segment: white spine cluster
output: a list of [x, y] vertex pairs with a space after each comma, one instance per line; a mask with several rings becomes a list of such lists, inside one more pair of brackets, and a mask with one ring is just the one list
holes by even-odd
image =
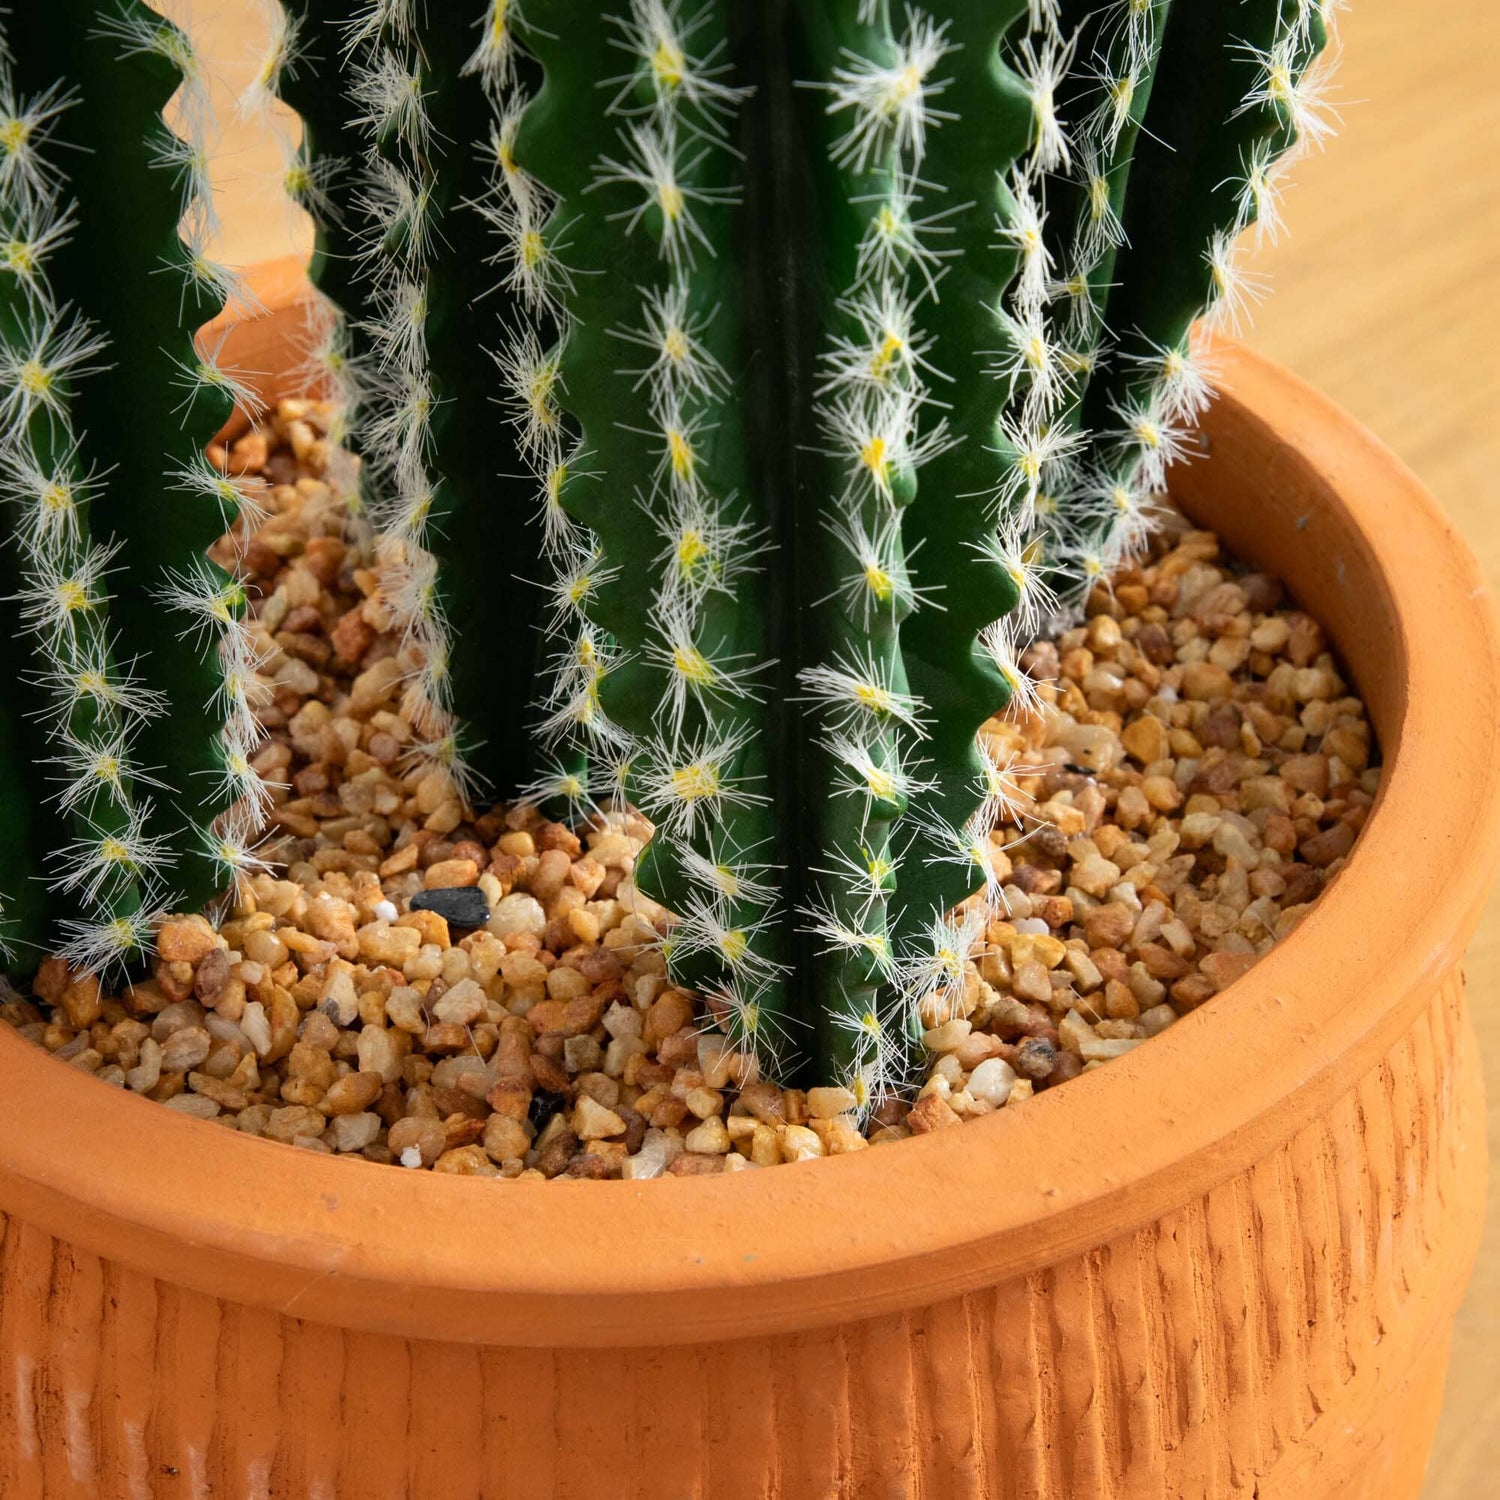
[[[1015, 256], [1016, 272], [998, 313], [1004, 342], [989, 370], [1005, 386], [995, 554], [1020, 588], [1019, 609], [985, 633], [982, 642], [1011, 691], [1011, 713], [1027, 712], [1037, 703], [1018, 659], [1043, 615], [1033, 583], [1041, 558], [1056, 559], [1055, 533], [1072, 523], [1071, 497], [1076, 486], [1077, 455], [1085, 438], [1068, 419], [1065, 408], [1093, 363], [1089, 351], [1097, 334], [1097, 311], [1089, 278], [1123, 236], [1111, 204], [1108, 171], [1115, 143], [1126, 126], [1138, 79], [1150, 60], [1154, 14], [1150, 0], [1115, 0], [1120, 13], [1104, 57], [1091, 60], [1103, 104], [1084, 119], [1059, 117], [1056, 88], [1074, 64], [1077, 37], [1062, 37], [1055, 6], [1033, 6], [1029, 29], [1007, 58], [1031, 100], [1032, 128], [1029, 150], [1013, 165], [1007, 184], [1010, 202], [997, 225], [997, 246]], [[1055, 233], [1049, 236], [1048, 184], [1060, 177], [1079, 183], [1082, 205], [1074, 236], [1060, 265], [1054, 256]]]
[[[1014, 257], [1015, 273], [997, 314], [1004, 340], [989, 369], [1004, 391], [1002, 468], [996, 484], [996, 533], [978, 553], [1010, 575], [1020, 600], [1014, 612], [983, 631], [979, 641], [1009, 689], [1011, 714], [1036, 713], [1041, 702], [1020, 661], [1027, 643], [1061, 607], [1046, 578], [1058, 566], [1077, 583], [1064, 605], [1078, 603], [1117, 566], [1140, 552], [1155, 522], [1154, 498], [1164, 487], [1167, 468], [1186, 454], [1188, 432], [1212, 395], [1209, 373], [1193, 348], [1157, 346], [1129, 329], [1123, 348], [1101, 323], [1094, 287], [1102, 264], [1125, 242], [1110, 185], [1137, 96], [1160, 48], [1161, 7], [1152, 0], [1110, 0], [1096, 55], [1087, 63], [1094, 85], [1092, 105], [1059, 117], [1058, 87], [1074, 66], [1076, 38], [1060, 34], [1057, 5], [1037, 0], [1006, 58], [1031, 101], [1031, 146], [1008, 175], [1008, 205], [997, 225], [998, 246]], [[999, 902], [990, 830], [1001, 820], [1018, 821], [1028, 805], [1017, 787], [1028, 768], [995, 763], [981, 739], [985, 771], [979, 811], [962, 828], [951, 828], [922, 810], [911, 820], [922, 837], [926, 860], [966, 871], [975, 894], [956, 920], [935, 913], [925, 940], [897, 956], [896, 973], [908, 1002], [927, 1018], [927, 1003], [962, 985], [964, 964]], [[1305, 145], [1321, 145], [1329, 126], [1325, 92], [1317, 74], [1300, 69], [1314, 23], [1330, 7], [1309, 1], [1282, 16], [1274, 44], [1264, 51], [1246, 49], [1258, 76], [1237, 113], [1273, 106]], [[1242, 164], [1235, 221], [1204, 248], [1211, 285], [1208, 320], [1235, 328], [1263, 288], [1234, 263], [1234, 241], [1253, 220], [1270, 236], [1279, 227], [1278, 186], [1286, 161], [1267, 146]], [[1109, 432], [1086, 434], [1067, 411], [1088, 376], [1103, 359], [1116, 359], [1140, 372], [1131, 396], [1115, 406]], [[841, 723], [840, 760], [876, 799], [891, 790], [891, 777], [865, 747], [850, 742], [848, 717]], [[1079, 211], [1056, 264], [1048, 224], [1048, 183], [1067, 178]], [[816, 927], [834, 946], [856, 946], [859, 936], [820, 911]], [[865, 703], [880, 703], [880, 681], [864, 684]], [[1104, 455], [1099, 469], [1080, 462], [1087, 449]], [[863, 1026], [873, 1045], [880, 1021], [871, 1015]]]
[[256, 7], [262, 19], [264, 39], [253, 60], [253, 73], [237, 102], [238, 113], [245, 118], [263, 118], [268, 115], [285, 81], [295, 80], [307, 57], [305, 17], [289, 14], [278, 0], [256, 0]]
[[166, 707], [132, 678], [108, 634], [108, 567], [116, 548], [91, 540], [87, 510], [105, 482], [87, 467], [70, 405], [77, 385], [107, 362], [106, 345], [76, 310], [61, 301], [50, 277], [52, 254], [75, 232], [75, 206], [68, 200], [55, 126], [73, 100], [60, 86], [28, 99], [16, 93], [0, 54], [0, 236], [15, 319], [0, 348], [0, 500], [9, 514], [22, 584], [14, 605], [46, 698], [51, 754], [44, 770], [56, 785], [52, 797], [68, 816], [75, 837], [52, 855], [52, 888], [76, 893], [83, 915], [69, 926], [66, 956], [87, 967], [103, 968], [130, 955], [164, 899], [172, 854], [161, 839], [145, 832], [152, 805], [141, 789], [154, 782], [134, 760], [133, 743], [142, 719]]

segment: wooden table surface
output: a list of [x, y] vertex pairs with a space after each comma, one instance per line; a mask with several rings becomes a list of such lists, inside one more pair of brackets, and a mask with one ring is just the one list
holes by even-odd
[[[1377, 433], [1428, 484], [1482, 559], [1493, 595], [1500, 586], [1500, 181], [1500, 4], [1490, 0], [1355, 0], [1340, 24], [1343, 56], [1337, 78], [1344, 128], [1325, 153], [1303, 162], [1287, 201], [1288, 237], [1256, 254], [1254, 266], [1274, 274], [1275, 294], [1262, 310], [1249, 341], [1323, 389]], [[1500, 1192], [1492, 1191], [1485, 1244], [1457, 1329], [1446, 1404], [1423, 1500], [1473, 1500], [1500, 1493]], [[278, 201], [279, 150], [266, 123], [229, 121], [222, 148], [224, 259], [240, 265], [305, 247], [308, 235]], [[190, 21], [205, 53], [224, 82], [223, 103], [248, 75], [265, 22], [254, 0], [195, 0]], [[1493, 898], [1469, 958], [1469, 983], [1490, 1077], [1500, 1081], [1500, 898]], [[1500, 1108], [1491, 1108], [1490, 1150], [1500, 1162]]]

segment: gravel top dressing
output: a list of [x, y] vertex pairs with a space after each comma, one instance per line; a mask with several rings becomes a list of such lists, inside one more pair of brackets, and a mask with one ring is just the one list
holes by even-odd
[[1377, 792], [1371, 729], [1312, 618], [1287, 604], [1281, 584], [1225, 558], [1214, 535], [1168, 524], [1150, 559], [1096, 590], [1087, 623], [1033, 649], [1028, 661], [1050, 711], [1024, 724], [992, 719], [982, 732], [1024, 768], [1017, 818], [990, 837], [1009, 918], [989, 923], [961, 986], [926, 1003], [928, 1075], [914, 1101], [885, 1099], [862, 1124], [844, 1088], [779, 1089], [715, 1027], [711, 1003], [669, 985], [657, 941], [670, 918], [632, 886], [631, 869], [650, 826], [634, 812], [608, 812], [569, 829], [524, 806], [471, 817], [442, 774], [406, 769], [415, 737], [401, 710], [404, 667], [376, 575], [349, 542], [322, 407], [284, 400], [269, 425], [215, 456], [263, 494], [271, 518], [245, 549], [257, 621], [275, 645], [262, 719], [272, 736], [255, 765], [283, 788], [264, 852], [279, 873], [252, 876], [218, 921], [190, 914], [164, 924], [152, 976], [113, 995], [55, 958], [42, 962], [29, 999], [0, 989], [0, 1018], [72, 1066], [204, 1120], [307, 1149], [472, 1176], [627, 1177], [715, 1174], [859, 1150], [1011, 1107], [1141, 1045], [1229, 985], [1295, 926], [1349, 853]]

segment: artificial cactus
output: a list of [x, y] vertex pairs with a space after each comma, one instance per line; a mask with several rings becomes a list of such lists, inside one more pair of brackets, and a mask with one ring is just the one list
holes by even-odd
[[[1164, 476], [1209, 388], [1187, 334], [1194, 316], [1234, 317], [1243, 288], [1230, 257], [1237, 232], [1272, 215], [1278, 161], [1326, 126], [1308, 69], [1325, 41], [1326, 0], [941, 0], [897, 14], [886, 0], [491, 0], [466, 28], [409, 0], [287, 0], [256, 94], [278, 90], [308, 122], [287, 186], [318, 221], [315, 267], [335, 333], [320, 348], [343, 399], [408, 671], [406, 706], [427, 757], [464, 788], [590, 805], [628, 799], [657, 823], [636, 882], [679, 915], [665, 942], [672, 976], [703, 991], [717, 1020], [775, 1067], [849, 1085], [862, 1107], [910, 1077], [916, 1033], [940, 1014], [993, 910], [997, 814], [1014, 808], [1013, 767], [976, 733], [990, 714], [1036, 701], [1020, 660], [1028, 641], [1142, 544]], [[15, 714], [0, 724], [0, 757], [31, 730]]]

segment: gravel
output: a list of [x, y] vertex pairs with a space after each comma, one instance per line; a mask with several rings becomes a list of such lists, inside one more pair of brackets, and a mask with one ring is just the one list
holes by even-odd
[[400, 712], [403, 666], [375, 574], [339, 499], [326, 410], [311, 401], [282, 401], [271, 423], [213, 457], [258, 489], [271, 518], [246, 545], [249, 595], [271, 652], [260, 771], [280, 783], [270, 847], [282, 870], [250, 879], [221, 921], [178, 915], [163, 924], [151, 973], [114, 995], [49, 957], [24, 998], [0, 989], [0, 1019], [77, 1069], [221, 1127], [347, 1158], [489, 1178], [644, 1178], [744, 1170], [860, 1150], [1011, 1107], [1139, 1047], [1231, 985], [1297, 924], [1346, 859], [1373, 802], [1379, 776], [1370, 725], [1312, 618], [1286, 601], [1281, 583], [1227, 559], [1214, 536], [1176, 524], [1146, 560], [1095, 592], [1085, 622], [1029, 653], [1047, 713], [1027, 723], [993, 719], [982, 729], [996, 758], [1023, 766], [1019, 819], [990, 836], [1006, 917], [990, 921], [963, 983], [926, 1002], [927, 1079], [915, 1101], [885, 1101], [861, 1124], [845, 1089], [779, 1089], [715, 1030], [702, 1002], [669, 984], [655, 940], [671, 918], [633, 887], [633, 866], [650, 826], [628, 811], [570, 829], [526, 808], [467, 809], [446, 778], [411, 761], [417, 736]]

